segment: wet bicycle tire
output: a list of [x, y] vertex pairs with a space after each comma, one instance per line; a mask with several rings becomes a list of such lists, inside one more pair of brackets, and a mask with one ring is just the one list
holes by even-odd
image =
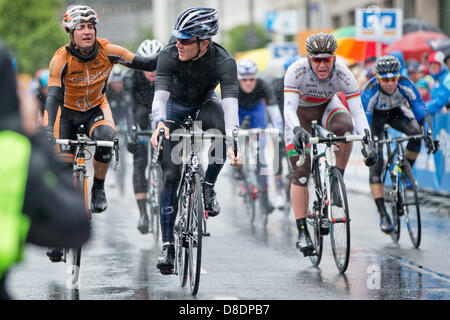
[[318, 196], [316, 192], [317, 188], [316, 184], [316, 180], [311, 177], [308, 185], [310, 201], [309, 200], [308, 212], [306, 218], [306, 223], [308, 230], [309, 234], [312, 236], [312, 240], [314, 245], [315, 254], [308, 257], [313, 265], [314, 266], [318, 266], [321, 261], [323, 249], [323, 236], [320, 232], [320, 220], [319, 216], [321, 211], [319, 204], [323, 202]]
[[189, 262], [189, 278], [191, 294], [196, 295], [199, 288], [201, 271], [202, 249], [203, 227], [204, 210], [202, 184], [200, 174], [196, 173], [194, 176], [192, 183], [193, 184], [190, 197], [190, 207], [188, 215], [189, 223], [188, 231], [189, 237], [188, 244], [189, 256], [188, 254]]
[[188, 210], [188, 208], [184, 208], [183, 200], [186, 193], [186, 187], [184, 183], [180, 193], [178, 209], [179, 210], [178, 217], [176, 224], [176, 228], [174, 228], [174, 238], [175, 258], [176, 272], [178, 275], [181, 287], [185, 286], [187, 282], [188, 268], [188, 251], [185, 245], [186, 242], [184, 238], [188, 231], [187, 220], [187, 212], [185, 215], [182, 210]]
[[[404, 161], [402, 166], [401, 181], [399, 202], [400, 200], [399, 206], [403, 211], [409, 235], [412, 243], [415, 248], [419, 248], [421, 241], [421, 226], [420, 207], [418, 199], [417, 185], [410, 165], [408, 161]], [[406, 183], [405, 181], [408, 177], [411, 184], [411, 188], [406, 187]]]
[[391, 188], [386, 185], [386, 177], [390, 177], [393, 187], [397, 182], [397, 178], [389, 169], [390, 164], [389, 162], [384, 170], [383, 180], [384, 182], [384, 196], [387, 214], [390, 216], [394, 229], [390, 234], [391, 239], [394, 243], [398, 243], [400, 237], [401, 231], [400, 218], [397, 211], [397, 204], [399, 196], [395, 188]]
[[161, 171], [157, 167], [151, 166], [149, 170], [148, 185], [147, 190], [147, 199], [149, 218], [150, 232], [154, 233], [156, 237], [159, 235], [160, 224], [159, 220], [160, 216], [160, 205], [161, 181], [162, 177], [161, 176]]
[[343, 274], [347, 269], [350, 256], [350, 221], [346, 189], [342, 175], [338, 168], [334, 167], [329, 170], [330, 188], [331, 186], [330, 194], [332, 194], [333, 189], [337, 186], [339, 191], [341, 203], [340, 207], [333, 204], [333, 200], [329, 198], [330, 222], [330, 237], [333, 254], [338, 270]]

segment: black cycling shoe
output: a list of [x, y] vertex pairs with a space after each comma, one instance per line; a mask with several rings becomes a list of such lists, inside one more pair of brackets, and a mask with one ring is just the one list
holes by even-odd
[[91, 190], [91, 204], [90, 209], [92, 213], [100, 213], [106, 210], [107, 206], [106, 196], [104, 188], [96, 187], [93, 186]]
[[160, 271], [162, 274], [167, 275], [172, 274], [173, 272], [175, 256], [175, 250], [174, 245], [173, 243], [169, 243], [164, 245], [157, 264], [156, 266]]
[[141, 213], [137, 228], [141, 234], [147, 234], [149, 231], [149, 219], [147, 214], [145, 213], [143, 214]]
[[394, 227], [392, 225], [390, 217], [386, 214], [382, 214], [381, 216], [380, 223], [380, 227], [381, 231], [387, 234], [389, 234], [393, 231]]
[[309, 256], [313, 256], [314, 254], [314, 246], [309, 234], [308, 230], [306, 228], [299, 232], [299, 234], [298, 239], [296, 243], [296, 248], [300, 250], [303, 253], [304, 257]]
[[214, 217], [220, 214], [220, 206], [216, 198], [216, 193], [213, 186], [207, 183], [203, 183], [203, 192], [205, 205], [205, 209], [207, 212], [209, 217]]
[[62, 261], [63, 253], [63, 249], [57, 248], [48, 248], [47, 255], [49, 257], [50, 261], [55, 262], [60, 262]]

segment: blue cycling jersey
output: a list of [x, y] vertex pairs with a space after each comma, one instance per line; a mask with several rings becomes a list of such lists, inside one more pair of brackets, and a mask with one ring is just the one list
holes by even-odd
[[392, 95], [388, 95], [381, 90], [380, 86], [374, 76], [363, 88], [361, 92], [361, 98], [363, 105], [369, 124], [371, 123], [374, 110], [389, 110], [402, 107], [407, 101], [415, 118], [419, 123], [427, 114], [427, 111], [423, 99], [412, 81], [404, 77], [400, 77], [397, 88]]

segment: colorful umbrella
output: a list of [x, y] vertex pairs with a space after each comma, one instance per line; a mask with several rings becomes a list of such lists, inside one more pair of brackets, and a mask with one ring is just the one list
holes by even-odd
[[403, 30], [403, 35], [405, 35], [412, 32], [421, 31], [428, 31], [440, 33], [443, 33], [441, 29], [438, 27], [426, 21], [414, 18], [410, 19], [405, 19], [402, 26]]
[[383, 54], [387, 54], [393, 51], [400, 51], [403, 53], [405, 60], [412, 59], [419, 61], [421, 61], [424, 54], [432, 52], [433, 48], [430, 46], [429, 41], [448, 37], [445, 34], [433, 32], [425, 31], [417, 31], [404, 35], [401, 39], [394, 42], [388, 46], [383, 50]]
[[257, 63], [259, 71], [264, 71], [267, 67], [268, 63], [271, 58], [271, 53], [269, 49], [267, 48], [259, 48], [261, 49], [256, 49], [238, 54], [236, 54], [236, 60], [239, 61], [245, 58], [254, 60]]
[[[377, 55], [376, 42], [372, 41], [366, 41], [355, 39], [356, 29], [354, 25], [344, 27], [340, 28], [332, 32], [336, 39], [337, 39], [338, 47], [336, 54], [341, 56], [349, 60], [352, 60], [358, 62], [363, 62], [370, 57], [376, 57]], [[385, 44], [382, 44], [382, 48], [386, 46]]]

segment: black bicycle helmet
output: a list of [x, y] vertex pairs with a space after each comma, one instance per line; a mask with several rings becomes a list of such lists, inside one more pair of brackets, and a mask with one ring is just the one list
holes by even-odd
[[386, 55], [378, 58], [375, 63], [375, 69], [377, 74], [382, 77], [394, 77], [399, 75], [399, 71], [401, 67], [401, 64], [398, 58], [394, 56], [388, 55]]
[[335, 51], [337, 50], [337, 42], [333, 34], [319, 32], [321, 33], [316, 33], [309, 36], [306, 41], [305, 46], [307, 51], [310, 56], [319, 57], [326, 57], [333, 56]]
[[198, 37], [198, 39], [203, 40], [212, 38], [218, 31], [218, 23], [217, 10], [213, 8], [197, 7], [187, 9], [178, 15], [172, 35], [179, 39], [189, 39], [193, 37]]

